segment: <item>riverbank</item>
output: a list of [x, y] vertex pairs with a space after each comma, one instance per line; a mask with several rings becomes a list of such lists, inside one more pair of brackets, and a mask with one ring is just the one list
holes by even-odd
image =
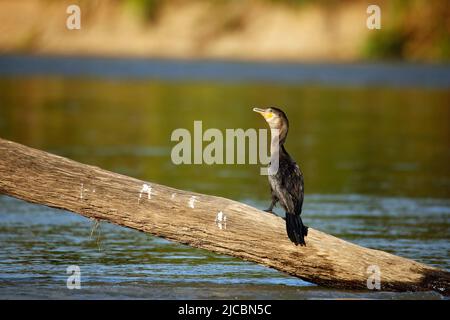
[[65, 55], [114, 56], [190, 59], [221, 59], [271, 61], [326, 61], [349, 62], [371, 59], [403, 59], [415, 61], [445, 61], [450, 47], [450, 42], [445, 22], [449, 17], [446, 1], [436, 1], [431, 4], [400, 5], [395, 1], [381, 1], [382, 30], [369, 30], [366, 26], [368, 1], [324, 2], [303, 1], [299, 4], [287, 1], [250, 0], [246, 1], [205, 1], [200, 0], [148, 1], [128, 0], [76, 1], [81, 10], [81, 30], [70, 30], [66, 28], [67, 8], [73, 1], [20, 0], [2, 0], [0, 4], [0, 53], [23, 53]]

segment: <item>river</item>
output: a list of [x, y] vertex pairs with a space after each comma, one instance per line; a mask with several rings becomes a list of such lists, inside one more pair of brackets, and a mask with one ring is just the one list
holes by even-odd
[[[259, 175], [259, 165], [174, 165], [170, 156], [174, 142], [170, 141], [171, 132], [179, 127], [193, 130], [193, 121], [202, 120], [204, 129], [265, 128], [264, 120], [252, 111], [253, 107], [278, 106], [287, 112], [291, 126], [285, 147], [304, 171], [306, 191], [303, 218], [306, 225], [363, 246], [383, 250], [444, 269], [450, 270], [450, 68], [446, 66], [404, 65], [310, 65], [230, 62], [0, 56], [0, 137], [21, 143], [113, 171], [178, 188], [227, 197], [261, 208], [269, 205], [269, 192], [266, 177]], [[94, 229], [94, 222], [75, 214], [28, 203], [0, 195], [0, 298], [185, 299], [215, 298], [280, 299], [336, 299], [340, 298], [409, 299], [441, 299], [435, 292], [413, 293], [364, 292], [326, 289], [265, 267], [171, 242], [132, 230], [105, 223]], [[78, 265], [81, 272], [81, 290], [67, 290], [67, 266]]]

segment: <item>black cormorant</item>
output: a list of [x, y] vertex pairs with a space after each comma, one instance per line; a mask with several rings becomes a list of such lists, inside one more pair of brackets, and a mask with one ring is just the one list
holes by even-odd
[[278, 156], [278, 170], [274, 173], [269, 171], [268, 179], [270, 184], [272, 201], [269, 208], [265, 211], [273, 213], [273, 208], [278, 201], [285, 211], [286, 228], [289, 239], [296, 245], [306, 245], [304, 237], [307, 237], [308, 227], [304, 226], [300, 216], [301, 214], [304, 196], [304, 182], [303, 175], [299, 167], [287, 152], [284, 146], [289, 127], [289, 123], [287, 117], [283, 111], [273, 107], [265, 109], [255, 108], [252, 110], [263, 115], [271, 130], [271, 164], [274, 162], [274, 157]]

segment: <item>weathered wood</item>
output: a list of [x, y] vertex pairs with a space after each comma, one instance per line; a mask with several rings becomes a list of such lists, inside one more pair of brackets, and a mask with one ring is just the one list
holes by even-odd
[[[364, 248], [310, 228], [306, 247], [294, 246], [286, 236], [285, 223], [281, 218], [238, 202], [223, 198], [179, 190], [154, 183], [150, 183], [77, 162], [5, 140], [0, 139], [0, 193], [31, 202], [72, 211], [91, 218], [101, 219], [195, 247], [240, 258], [273, 268], [314, 283], [328, 287], [352, 289], [367, 289], [368, 266], [377, 265], [381, 272], [381, 289], [391, 291], [415, 291], [434, 290], [449, 296], [450, 273], [433, 267], [381, 251]], [[216, 223], [216, 216], [221, 211], [226, 217], [226, 225]], [[151, 189], [143, 191], [143, 184], [149, 185]]]

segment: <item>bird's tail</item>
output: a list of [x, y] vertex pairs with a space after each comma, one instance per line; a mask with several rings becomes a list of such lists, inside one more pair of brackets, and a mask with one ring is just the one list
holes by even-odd
[[301, 244], [299, 245], [306, 246], [305, 239], [304, 239], [307, 235], [308, 231], [308, 227], [304, 225], [300, 216], [300, 215], [293, 214], [289, 213], [286, 213], [286, 228], [289, 239], [296, 245]]

